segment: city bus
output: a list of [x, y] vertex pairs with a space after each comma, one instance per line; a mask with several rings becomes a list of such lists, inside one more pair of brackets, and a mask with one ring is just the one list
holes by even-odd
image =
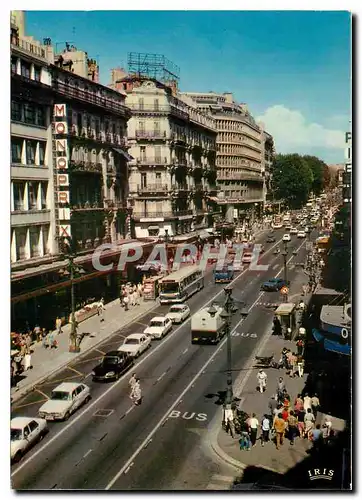
[[280, 216], [274, 216], [274, 219], [272, 225], [273, 229], [281, 229], [283, 226], [282, 217]]
[[192, 266], [187, 266], [161, 279], [159, 283], [159, 298], [161, 304], [174, 303], [180, 303], [185, 301], [190, 296], [204, 287], [204, 274], [197, 264]]

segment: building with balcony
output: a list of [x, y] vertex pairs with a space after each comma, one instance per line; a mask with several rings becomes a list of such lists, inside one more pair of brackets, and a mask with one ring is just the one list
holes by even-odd
[[204, 93], [186, 92], [180, 94], [190, 97], [199, 109], [215, 119], [217, 128], [217, 156], [216, 160], [217, 172], [217, 183], [220, 189], [217, 203], [223, 206], [223, 212], [227, 220], [232, 221], [261, 206], [265, 200], [265, 165], [263, 141], [263, 132], [248, 110], [246, 105], [236, 103], [231, 93], [218, 94], [212, 92]]
[[[52, 85], [54, 92], [54, 124], [53, 131], [55, 142], [61, 147], [54, 151], [55, 160], [66, 155], [68, 165], [64, 168], [57, 166], [58, 184], [56, 188], [60, 193], [56, 204], [58, 223], [60, 229], [59, 236], [65, 226], [70, 225], [71, 235], [79, 253], [88, 251], [105, 242], [115, 243], [129, 234], [129, 221], [127, 221], [128, 175], [128, 160], [126, 131], [131, 112], [125, 105], [124, 95], [52, 64]], [[60, 175], [68, 175], [67, 183], [63, 185]], [[63, 150], [61, 144], [63, 140], [68, 151]]]
[[52, 100], [51, 77], [44, 50], [40, 43], [24, 35], [25, 21], [21, 12], [13, 12], [11, 16], [10, 38], [11, 58], [11, 225], [11, 266], [14, 271], [25, 267], [38, 266], [50, 261], [58, 251], [57, 241], [55, 240], [56, 228], [54, 206], [54, 195], [52, 149], [52, 129], [51, 124]]
[[177, 89], [148, 76], [129, 75], [116, 82], [116, 87], [127, 94], [126, 103], [133, 113], [128, 125], [129, 154], [135, 159], [130, 162], [129, 173], [129, 196], [132, 207], [132, 217], [136, 237], [161, 236], [167, 233], [171, 236], [187, 234], [196, 230], [212, 226], [219, 207], [215, 202], [217, 193], [215, 161], [216, 155], [216, 128], [214, 118], [199, 111], [191, 99], [178, 94]]
[[268, 194], [271, 190], [272, 170], [273, 161], [276, 153], [274, 143], [273, 136], [264, 130], [262, 132], [262, 144], [263, 160], [264, 182], [264, 196], [263, 201], [266, 202]]

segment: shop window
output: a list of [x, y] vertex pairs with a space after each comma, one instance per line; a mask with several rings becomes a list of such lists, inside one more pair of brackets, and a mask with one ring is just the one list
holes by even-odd
[[14, 210], [17, 211], [21, 211], [25, 210], [24, 198], [25, 194], [25, 182], [20, 181], [16, 181], [13, 183], [14, 203]]
[[23, 141], [23, 140], [19, 138], [12, 137], [11, 142], [12, 162], [13, 163], [21, 164], [21, 161]]

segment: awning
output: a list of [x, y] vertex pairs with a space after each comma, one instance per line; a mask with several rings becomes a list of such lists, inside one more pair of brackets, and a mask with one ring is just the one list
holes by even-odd
[[336, 353], [350, 356], [351, 354], [351, 346], [347, 344], [341, 344], [335, 341], [330, 340], [325, 338], [324, 343], [324, 348], [328, 351], [336, 352]]
[[117, 148], [113, 148], [113, 151], [124, 157], [127, 160], [125, 161], [129, 161], [134, 160], [134, 158], [126, 152], [121, 149]]
[[216, 197], [208, 196], [208, 200], [210, 200], [214, 202], [216, 202], [220, 201], [220, 199]]
[[153, 225], [149, 226], [148, 225], [148, 230], [158, 230], [160, 229], [159, 226]]
[[275, 312], [275, 315], [287, 315], [291, 314], [294, 310], [295, 308], [295, 304], [293, 303], [282, 303], [284, 304], [280, 304]]

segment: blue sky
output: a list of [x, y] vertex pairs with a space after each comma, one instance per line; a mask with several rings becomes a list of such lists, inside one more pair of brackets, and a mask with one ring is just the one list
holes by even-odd
[[232, 91], [238, 101], [246, 102], [254, 116], [264, 122], [266, 127], [275, 137], [277, 150], [281, 152], [295, 152], [315, 154], [330, 163], [343, 161], [343, 133], [349, 126], [351, 104], [350, 77], [351, 68], [350, 39], [350, 13], [341, 11], [223, 11], [86, 11], [82, 12], [28, 11], [26, 33], [40, 40], [49, 36], [53, 43], [71, 41], [79, 48], [87, 51], [89, 56], [99, 58], [101, 69], [101, 84], [109, 83], [109, 70], [113, 67], [126, 65], [128, 51], [161, 53], [180, 67], [180, 89], [184, 91]]

